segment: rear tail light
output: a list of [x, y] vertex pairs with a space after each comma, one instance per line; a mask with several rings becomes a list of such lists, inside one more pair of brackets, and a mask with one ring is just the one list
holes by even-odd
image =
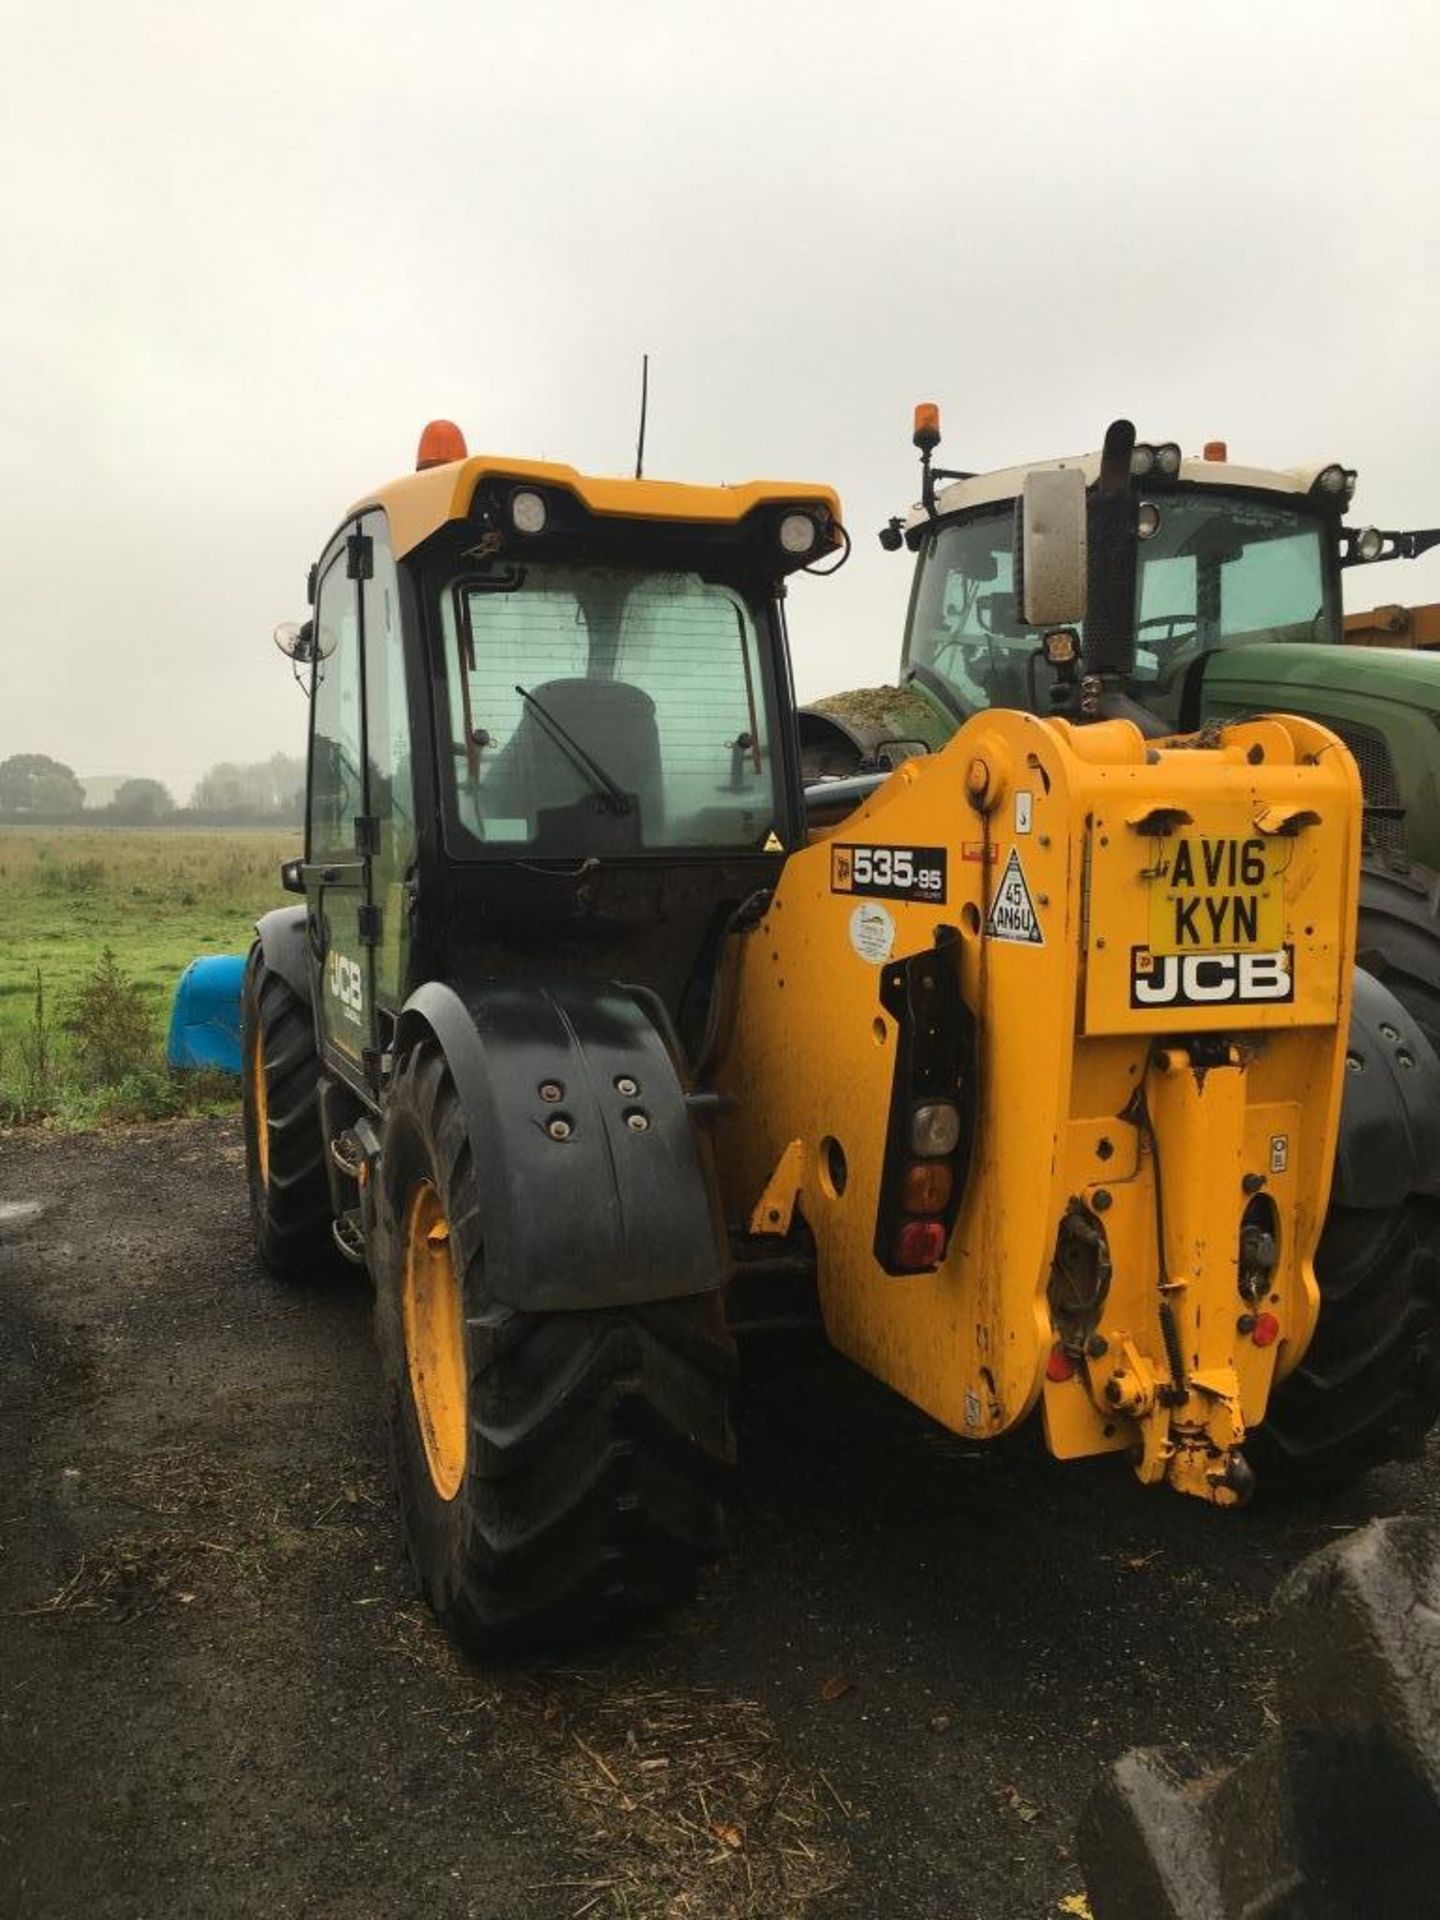
[[937, 929], [934, 946], [881, 969], [880, 1002], [896, 1029], [883, 1166], [872, 1243], [875, 1261], [893, 1276], [936, 1269], [946, 1257], [965, 1189], [974, 1133], [976, 1038], [975, 1020], [960, 991], [957, 932], [949, 927]]
[[944, 1256], [947, 1238], [945, 1224], [939, 1220], [911, 1220], [902, 1225], [896, 1236], [893, 1256], [895, 1266], [910, 1270], [919, 1270], [936, 1266]]
[[938, 1158], [952, 1154], [958, 1145], [961, 1131], [961, 1118], [958, 1108], [951, 1102], [935, 1102], [915, 1107], [910, 1120], [910, 1145], [915, 1155]]
[[901, 1204], [908, 1213], [918, 1214], [939, 1213], [948, 1205], [953, 1187], [953, 1168], [948, 1160], [915, 1161], [906, 1170], [901, 1183]]

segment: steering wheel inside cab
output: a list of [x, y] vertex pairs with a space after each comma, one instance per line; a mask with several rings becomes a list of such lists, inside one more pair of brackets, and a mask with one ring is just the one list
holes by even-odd
[[1198, 629], [1193, 611], [1140, 618], [1136, 623], [1136, 657], [1134, 677], [1168, 688], [1195, 657], [1198, 650]]

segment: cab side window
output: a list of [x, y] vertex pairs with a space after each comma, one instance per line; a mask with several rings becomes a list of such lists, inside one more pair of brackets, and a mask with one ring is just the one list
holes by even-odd
[[391, 552], [385, 515], [366, 515], [361, 530], [371, 538], [370, 576], [363, 582], [370, 810], [378, 825], [378, 849], [372, 862], [371, 895], [381, 913], [376, 985], [382, 999], [395, 1001], [403, 995], [408, 958], [408, 914], [405, 888], [416, 854], [412, 761], [397, 569]]
[[346, 548], [341, 542], [321, 577], [313, 619], [317, 648], [313, 687], [308, 858], [356, 859], [355, 822], [364, 809], [364, 786], [361, 770], [361, 721], [359, 631], [356, 582], [347, 577]]

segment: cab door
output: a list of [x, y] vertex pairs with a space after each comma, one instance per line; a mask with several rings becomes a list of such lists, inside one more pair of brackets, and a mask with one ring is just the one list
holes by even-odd
[[372, 824], [369, 806], [365, 722], [365, 681], [361, 597], [372, 545], [356, 521], [334, 541], [320, 564], [313, 621], [316, 649], [312, 695], [305, 882], [312, 990], [323, 1059], [331, 1069], [362, 1090], [370, 1083], [374, 1059], [374, 909], [371, 897]]

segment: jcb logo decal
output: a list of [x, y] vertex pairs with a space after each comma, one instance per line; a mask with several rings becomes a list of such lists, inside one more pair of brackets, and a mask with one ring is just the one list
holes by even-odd
[[1293, 949], [1288, 946], [1274, 951], [1238, 953], [1156, 954], [1145, 948], [1132, 949], [1130, 1003], [1136, 1009], [1164, 1007], [1294, 1002]]
[[328, 976], [330, 993], [340, 1004], [347, 1019], [358, 1025], [363, 1009], [364, 998], [362, 969], [358, 963], [332, 950], [329, 956]]

